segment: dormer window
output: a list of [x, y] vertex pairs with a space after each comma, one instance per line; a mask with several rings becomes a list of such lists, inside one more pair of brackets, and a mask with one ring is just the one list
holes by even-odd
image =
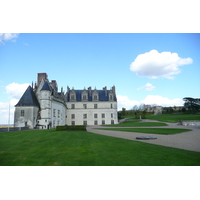
[[98, 101], [99, 98], [98, 93], [96, 90], [93, 92], [92, 98], [94, 101]]
[[109, 100], [113, 100], [113, 95], [111, 93], [109, 96]]
[[72, 90], [72, 92], [70, 92], [70, 99], [71, 101], [75, 101], [76, 99], [76, 95], [75, 91]]
[[88, 99], [88, 94], [86, 90], [84, 89], [81, 96], [82, 96], [82, 100], [85, 101], [89, 100]]
[[86, 95], [83, 95], [82, 98], [84, 100], [86, 100]]
[[75, 100], [75, 95], [71, 95], [71, 100]]

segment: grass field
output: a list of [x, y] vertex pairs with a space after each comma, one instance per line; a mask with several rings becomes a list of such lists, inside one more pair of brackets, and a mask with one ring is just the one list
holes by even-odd
[[182, 115], [178, 114], [164, 114], [160, 115], [146, 115], [146, 119], [156, 120], [164, 122], [176, 123], [180, 120], [200, 120], [200, 114], [180, 114]]
[[42, 130], [35, 131], [25, 131], [4, 133], [0, 133], [0, 165], [3, 166], [196, 166], [200, 166], [200, 152], [196, 152], [161, 146], [145, 143], [138, 141], [134, 141], [106, 136], [91, 133], [84, 131], [68, 131]]
[[169, 126], [165, 123], [155, 122], [142, 122], [139, 120], [134, 120], [132, 121], [125, 121], [124, 123], [118, 124], [105, 125], [106, 128], [106, 126], [113, 127], [142, 127], [157, 126]]
[[[164, 129], [166, 128], [108, 128], [110, 129], [103, 128], [104, 129], [103, 130], [118, 131], [134, 132], [143, 133], [160, 134], [164, 135], [175, 134], [184, 132], [191, 131], [190, 129], [182, 129], [168, 128]], [[101, 130], [103, 129], [101, 128], [100, 130]]]

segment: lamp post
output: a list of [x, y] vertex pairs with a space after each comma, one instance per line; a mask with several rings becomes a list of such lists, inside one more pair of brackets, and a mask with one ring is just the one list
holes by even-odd
[[9, 111], [8, 124], [8, 133], [10, 129], [9, 130], [10, 126], [10, 101], [9, 104]]

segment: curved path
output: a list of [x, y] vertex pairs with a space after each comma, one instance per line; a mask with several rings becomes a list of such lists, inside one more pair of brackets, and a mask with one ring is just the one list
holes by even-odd
[[[172, 123], [165, 123], [169, 125], [168, 126], [150, 127], [131, 127], [133, 128], [176, 128], [187, 129], [191, 129], [192, 131], [185, 132], [171, 135], [150, 134], [132, 132], [118, 131], [114, 131], [100, 130], [96, 128], [121, 128], [119, 127], [115, 127], [95, 126], [88, 126], [86, 131], [90, 132], [103, 135], [121, 138], [126, 139], [139, 141], [154, 144], [170, 147], [178, 148], [188, 150], [200, 152], [200, 126], [186, 126], [176, 125]], [[135, 138], [139, 136], [156, 136], [157, 138], [158, 139], [148, 140], [138, 140]], [[153, 122], [153, 120], [143, 120], [143, 122], [149, 122]], [[127, 128], [125, 127], [120, 127], [123, 128]], [[129, 128], [131, 128], [130, 127], [126, 127]]]

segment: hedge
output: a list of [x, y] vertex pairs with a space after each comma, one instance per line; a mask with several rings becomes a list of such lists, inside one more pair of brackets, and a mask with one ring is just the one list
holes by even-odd
[[86, 131], [86, 126], [84, 125], [73, 125], [71, 126], [66, 125], [62, 126], [56, 126], [56, 131], [72, 130], [78, 131], [77, 130], [79, 131], [84, 130], [82, 131]]

